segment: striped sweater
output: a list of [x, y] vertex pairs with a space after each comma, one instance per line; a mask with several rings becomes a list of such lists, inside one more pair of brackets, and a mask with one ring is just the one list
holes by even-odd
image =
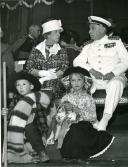
[[32, 111], [36, 111], [36, 95], [33, 93], [26, 96], [21, 99], [20, 100], [15, 107], [11, 115], [10, 121], [8, 127], [8, 162], [22, 163], [33, 162], [33, 157], [32, 157], [25, 151], [24, 142], [24, 133], [26, 124], [30, 123], [32, 122], [34, 118], [36, 113]]

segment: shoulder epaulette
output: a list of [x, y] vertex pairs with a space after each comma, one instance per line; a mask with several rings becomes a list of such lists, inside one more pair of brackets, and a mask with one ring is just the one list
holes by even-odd
[[90, 40], [88, 41], [83, 43], [83, 46], [85, 46], [92, 43], [93, 41], [94, 40]]
[[113, 40], [119, 40], [121, 38], [118, 36], [109, 36], [108, 39]]

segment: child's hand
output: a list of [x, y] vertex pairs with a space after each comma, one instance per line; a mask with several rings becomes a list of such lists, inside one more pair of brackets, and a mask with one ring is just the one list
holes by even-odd
[[49, 114], [47, 117], [47, 123], [49, 127], [50, 127], [52, 120], [52, 118]]
[[50, 145], [54, 144], [54, 135], [53, 131], [52, 131], [46, 142], [48, 144], [46, 145]]
[[76, 113], [72, 112], [73, 113], [71, 113], [66, 117], [71, 121], [75, 121], [76, 119]]
[[69, 102], [65, 102], [64, 105], [66, 111], [72, 111], [72, 104]]
[[8, 114], [8, 109], [6, 108], [2, 108], [2, 115], [4, 116]]
[[76, 112], [74, 113], [79, 114], [80, 113], [80, 109], [78, 107], [74, 106], [73, 108], [73, 112]]
[[45, 136], [42, 136], [42, 140], [45, 147], [47, 146], [47, 141]]
[[60, 112], [62, 113], [58, 113], [56, 117], [57, 122], [63, 122], [64, 118], [65, 120], [66, 114], [65, 112]]

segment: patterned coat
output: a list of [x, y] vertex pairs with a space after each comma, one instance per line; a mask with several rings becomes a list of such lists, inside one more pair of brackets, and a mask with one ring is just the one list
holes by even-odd
[[[38, 74], [39, 70], [47, 70], [51, 69], [56, 68], [56, 71], [58, 71], [60, 70], [64, 72], [68, 67], [69, 61], [68, 63], [68, 58], [66, 50], [63, 48], [59, 48], [61, 49], [56, 50], [56, 47], [50, 55], [48, 52], [48, 50], [46, 50], [45, 41], [43, 41], [34, 48], [33, 49], [29, 58], [26, 63], [26, 70], [34, 75], [38, 77]], [[60, 98], [62, 95], [64, 91], [64, 88], [61, 83], [58, 77], [57, 79], [53, 79], [48, 81], [45, 81], [42, 86], [43, 89], [51, 89], [53, 92], [56, 98]]]

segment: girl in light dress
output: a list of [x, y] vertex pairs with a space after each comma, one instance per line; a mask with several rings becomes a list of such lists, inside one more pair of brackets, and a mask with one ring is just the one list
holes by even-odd
[[88, 158], [96, 157], [104, 153], [111, 145], [113, 143], [114, 137], [107, 132], [105, 131], [99, 131], [96, 129], [98, 123], [96, 113], [96, 107], [95, 102], [91, 95], [87, 92], [89, 92], [87, 88], [91, 89], [91, 84], [86, 85], [90, 79], [90, 76], [88, 72], [84, 69], [80, 67], [73, 67], [69, 68], [65, 71], [64, 76], [63, 83], [66, 83], [66, 87], [70, 88], [69, 89], [69, 92], [62, 97], [60, 105], [58, 109], [58, 112], [56, 116], [57, 125], [56, 128], [56, 132], [54, 136], [54, 139], [58, 141], [58, 149], [60, 149], [61, 154], [62, 158], [74, 159], [84, 159], [84, 160]]

